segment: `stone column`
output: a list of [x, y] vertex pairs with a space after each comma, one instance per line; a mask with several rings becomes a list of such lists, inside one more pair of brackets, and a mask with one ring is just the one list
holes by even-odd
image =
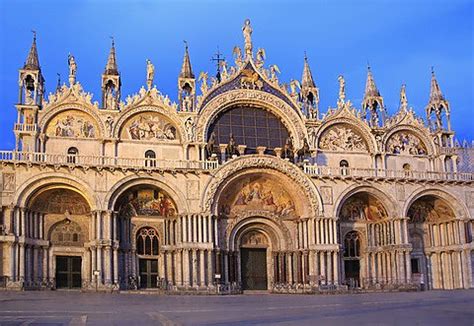
[[338, 269], [339, 263], [339, 253], [336, 251], [334, 251], [333, 254], [333, 268], [334, 284], [338, 285], [339, 283], [339, 267]]
[[19, 269], [19, 280], [20, 282], [24, 282], [25, 278], [25, 245], [22, 243], [20, 243], [19, 246], [19, 265], [18, 263]]
[[183, 284], [185, 287], [189, 287], [190, 285], [190, 279], [189, 270], [190, 268], [189, 251], [188, 249], [184, 249], [183, 252]]
[[208, 278], [207, 282], [208, 286], [212, 285], [214, 281], [214, 277], [213, 264], [212, 250], [207, 250], [207, 274]]
[[113, 270], [114, 284], [117, 285], [119, 284], [119, 280], [118, 261], [118, 245], [113, 247]]
[[200, 286], [203, 287], [205, 286], [205, 279], [206, 274], [205, 267], [205, 251], [203, 250], [199, 250], [199, 260], [200, 266], [199, 270], [200, 276]]

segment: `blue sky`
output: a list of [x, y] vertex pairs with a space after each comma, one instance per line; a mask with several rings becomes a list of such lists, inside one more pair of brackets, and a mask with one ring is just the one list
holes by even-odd
[[25, 61], [32, 39], [31, 29], [36, 29], [40, 61], [48, 92], [55, 89], [57, 73], [67, 76], [67, 53], [74, 53], [78, 66], [78, 79], [87, 91], [94, 93], [94, 100], [100, 100], [100, 76], [104, 68], [110, 45], [110, 35], [115, 36], [119, 68], [122, 75], [122, 98], [137, 91], [145, 82], [145, 59], [150, 58], [156, 67], [155, 82], [160, 90], [173, 99], [177, 98], [177, 79], [183, 56], [183, 40], [188, 40], [193, 68], [196, 74], [201, 71], [215, 72], [215, 68], [210, 60], [218, 45], [228, 61], [232, 60], [232, 47], [243, 43], [241, 27], [245, 18], [252, 20], [254, 48], [265, 47], [267, 56], [266, 64], [277, 64], [282, 72], [280, 80], [287, 82], [291, 78], [301, 78], [304, 50], [308, 55], [313, 74], [321, 95], [321, 111], [325, 112], [328, 106], [335, 106], [338, 92], [337, 75], [344, 74], [346, 81], [347, 97], [359, 107], [365, 86], [367, 61], [369, 61], [378, 87], [384, 98], [389, 113], [393, 114], [398, 107], [400, 85], [406, 82], [408, 101], [420, 116], [425, 117], [424, 108], [429, 98], [430, 67], [434, 66], [442, 91], [450, 102], [452, 110], [452, 123], [458, 138], [472, 140], [474, 133], [473, 103], [474, 1], [464, 0], [404, 0], [316, 1], [123, 1], [48, 1], [0, 0], [0, 149], [14, 148], [13, 124], [16, 118], [17, 85], [18, 71]]

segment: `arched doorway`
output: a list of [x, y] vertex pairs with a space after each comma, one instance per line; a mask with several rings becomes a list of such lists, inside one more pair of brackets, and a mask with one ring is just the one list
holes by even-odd
[[25, 264], [25, 280], [27, 284], [41, 281], [47, 283], [56, 288], [79, 289], [91, 280], [91, 274], [89, 270], [90, 261], [87, 249], [87, 244], [89, 240], [89, 229], [91, 221], [91, 210], [89, 204], [82, 194], [71, 188], [64, 188], [60, 186], [51, 186], [39, 190], [30, 199], [28, 207], [28, 216], [25, 226], [25, 234], [32, 238], [44, 238], [49, 240], [49, 247], [45, 249], [32, 245], [26, 247], [26, 261], [31, 263]]
[[447, 200], [436, 195], [425, 195], [418, 198], [410, 205], [407, 215], [409, 219], [408, 227], [409, 241], [412, 245], [411, 260], [411, 272], [413, 281], [432, 289], [454, 289], [463, 288], [467, 279], [463, 262], [465, 261], [463, 247], [465, 243], [465, 226], [463, 222], [456, 218], [453, 208]]
[[350, 231], [345, 235], [344, 240], [344, 252], [343, 259], [344, 263], [345, 279], [348, 284], [350, 288], [355, 288], [360, 286], [360, 236], [358, 232], [354, 231]]
[[267, 264], [267, 253], [269, 245], [267, 236], [260, 230], [253, 229], [244, 233], [240, 241], [241, 273], [242, 290], [268, 290]]
[[395, 230], [394, 224], [389, 218], [387, 210], [379, 197], [368, 191], [359, 191], [349, 196], [343, 203], [338, 213], [339, 217], [339, 228], [341, 244], [343, 248], [342, 263], [344, 282], [350, 287], [361, 287], [368, 288], [388, 284], [394, 284], [398, 276], [392, 267], [394, 258]]
[[[118, 268], [123, 280], [123, 288], [156, 288], [159, 284], [159, 280], [173, 274], [172, 270], [173, 266], [169, 263], [165, 264], [165, 256], [160, 250], [161, 239], [164, 245], [175, 244], [177, 238], [169, 236], [176, 233], [178, 212], [177, 205], [168, 192], [157, 186], [149, 184], [139, 184], [128, 188], [120, 194], [115, 202], [114, 207], [118, 217], [118, 232], [120, 236], [121, 258], [122, 263]], [[168, 277], [168, 282], [173, 280]], [[163, 236], [168, 233], [168, 237]]]
[[143, 227], [137, 232], [136, 239], [137, 254], [139, 261], [139, 268], [140, 288], [156, 288], [158, 279], [158, 266], [159, 246], [158, 233], [153, 227]]

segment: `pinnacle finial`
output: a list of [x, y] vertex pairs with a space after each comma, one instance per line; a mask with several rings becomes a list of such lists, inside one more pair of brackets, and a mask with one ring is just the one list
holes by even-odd
[[365, 89], [364, 98], [373, 97], [378, 97], [381, 95], [380, 94], [376, 86], [375, 81], [372, 74], [370, 65], [368, 63], [367, 68], [367, 76], [366, 85]]
[[301, 83], [302, 87], [316, 87], [314, 82], [310, 67], [309, 65], [307, 55], [305, 50], [304, 55], [304, 67], [302, 77], [302, 81]]
[[119, 75], [118, 67], [117, 65], [116, 58], [115, 45], [115, 41], [113, 36], [110, 36], [111, 40], [111, 47], [107, 61], [105, 69], [104, 74], [109, 75]]
[[24, 69], [28, 69], [39, 70], [40, 68], [36, 42], [36, 31], [32, 30], [33, 35], [33, 39], [32, 44], [25, 63], [24, 68]]
[[192, 67], [190, 61], [188, 46], [188, 42], [185, 40], [184, 39], [185, 51], [183, 59], [183, 62], [180, 74], [179, 75], [180, 78], [193, 78], [195, 77], [192, 71]]
[[430, 96], [430, 102], [439, 101], [444, 100], [444, 97], [442, 93], [439, 85], [434, 71], [434, 67], [432, 65], [431, 69], [432, 79], [431, 77]]

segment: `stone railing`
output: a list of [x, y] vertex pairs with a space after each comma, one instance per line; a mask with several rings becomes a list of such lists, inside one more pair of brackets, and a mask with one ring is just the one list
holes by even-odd
[[125, 158], [119, 157], [97, 156], [66, 155], [60, 154], [34, 153], [7, 151], [0, 151], [0, 162], [28, 163], [35, 164], [67, 165], [72, 166], [95, 167], [110, 167], [134, 169], [182, 169], [205, 170], [211, 170], [216, 169], [220, 164], [216, 161], [203, 161], [181, 160], [154, 159], [150, 158]]
[[474, 174], [470, 173], [441, 172], [421, 171], [390, 170], [384, 169], [362, 168], [355, 168], [333, 167], [310, 165], [304, 165], [303, 169], [306, 174], [313, 176], [328, 177], [355, 178], [361, 178], [402, 179], [409, 179], [435, 181], [474, 181]]
[[[7, 162], [33, 164], [60, 165], [84, 167], [107, 168], [137, 169], [144, 170], [177, 170], [181, 169], [188, 170], [203, 170], [207, 171], [217, 169], [220, 165], [217, 160], [194, 161], [190, 160], [176, 160], [141, 158], [130, 158], [103, 156], [89, 156], [23, 152], [7, 151], [0, 151], [0, 162]], [[309, 176], [325, 178], [331, 178], [335, 177], [340, 178], [365, 179], [399, 179], [410, 180], [474, 182], [474, 173], [466, 173], [392, 170], [367, 168], [349, 168], [333, 167], [302, 164], [303, 171]]]

